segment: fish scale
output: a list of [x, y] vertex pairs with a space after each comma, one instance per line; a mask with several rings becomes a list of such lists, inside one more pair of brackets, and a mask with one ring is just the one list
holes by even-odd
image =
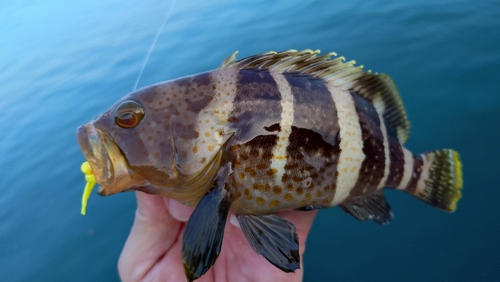
[[78, 141], [93, 172], [89, 177], [101, 185], [98, 191], [101, 195], [110, 195], [122, 191], [137, 190], [165, 196], [196, 207], [187, 223], [182, 248], [182, 258], [187, 278], [191, 281], [200, 277], [214, 264], [222, 246], [224, 224], [229, 211], [235, 214], [250, 245], [271, 263], [285, 272], [293, 272], [300, 266], [297, 235], [293, 224], [274, 215], [277, 211], [293, 209], [306, 210], [339, 206], [347, 213], [360, 220], [372, 219], [379, 224], [388, 224], [394, 215], [383, 194], [383, 188], [392, 188], [404, 191], [429, 204], [445, 211], [455, 210], [462, 186], [461, 163], [457, 152], [446, 148], [415, 155], [403, 146], [409, 136], [409, 122], [400, 96], [392, 80], [386, 75], [367, 72], [340, 57], [332, 59], [333, 52], [319, 57], [319, 51], [290, 51], [257, 55], [237, 61], [234, 53], [216, 70], [156, 84], [131, 93], [118, 101], [105, 113], [77, 130]]

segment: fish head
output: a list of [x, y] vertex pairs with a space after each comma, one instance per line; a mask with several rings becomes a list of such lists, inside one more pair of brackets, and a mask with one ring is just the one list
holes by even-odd
[[213, 90], [212, 85], [195, 82], [204, 81], [198, 77], [181, 79], [157, 84], [136, 91], [120, 99], [105, 112], [89, 123], [78, 128], [77, 135], [79, 143], [84, 155], [91, 167], [97, 182], [100, 186], [98, 192], [102, 195], [111, 195], [121, 191], [140, 190], [152, 194], [161, 194], [184, 202], [195, 201], [203, 195], [211, 184], [211, 178], [215, 173], [222, 155], [221, 149], [232, 134], [223, 134], [215, 122], [208, 124], [203, 112]]
[[155, 186], [168, 187], [178, 184], [178, 171], [173, 163], [175, 150], [170, 127], [170, 115], [166, 109], [153, 108], [150, 102], [157, 93], [158, 87], [152, 86], [134, 92], [124, 97], [111, 106], [108, 110], [86, 125], [80, 126], [77, 130], [77, 139], [85, 158], [90, 165], [99, 187], [98, 193], [102, 195], [111, 195], [119, 192], [131, 190], [145, 190], [149, 193], [155, 194]]

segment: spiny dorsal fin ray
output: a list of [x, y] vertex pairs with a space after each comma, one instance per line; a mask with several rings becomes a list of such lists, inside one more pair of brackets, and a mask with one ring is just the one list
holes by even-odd
[[329, 53], [322, 56], [318, 56], [320, 51], [305, 50], [301, 51], [291, 50], [280, 52], [270, 52], [258, 55], [251, 56], [237, 61], [236, 56], [237, 52], [233, 54], [224, 61], [220, 68], [228, 68], [235, 67], [241, 69], [255, 69], [275, 71], [283, 73], [295, 73], [307, 75], [324, 79], [332, 85], [348, 90], [352, 90], [366, 99], [372, 102], [378, 112], [382, 114], [388, 127], [396, 134], [401, 143], [405, 143], [408, 138], [410, 124], [400, 96], [394, 84], [390, 78], [384, 74], [380, 74], [362, 71], [362, 66], [354, 66], [355, 61], [351, 61], [345, 62], [345, 57], [339, 57], [334, 53]]

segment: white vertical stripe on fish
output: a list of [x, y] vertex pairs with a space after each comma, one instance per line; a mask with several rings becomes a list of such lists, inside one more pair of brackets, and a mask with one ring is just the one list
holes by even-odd
[[403, 177], [402, 178], [400, 183], [396, 189], [400, 190], [404, 190], [407, 186], [411, 179], [413, 174], [413, 170], [414, 162], [412, 153], [410, 151], [403, 147], [404, 161]]
[[377, 185], [377, 190], [378, 190], [385, 187], [385, 184], [389, 174], [390, 170], [390, 156], [388, 140], [386, 125], [382, 115], [381, 112], [377, 112], [379, 113], [380, 124], [380, 128], [383, 136], [383, 141], [385, 160], [385, 164], [384, 175], [380, 181], [378, 187]]
[[221, 123], [226, 123], [230, 113], [233, 109], [233, 105], [235, 97], [237, 94], [237, 88], [239, 73], [239, 69], [235, 68], [228, 68], [226, 69], [218, 69], [212, 72], [211, 75], [212, 82], [215, 84], [215, 96], [214, 98], [207, 107], [207, 110], [212, 111], [215, 118]]
[[220, 147], [223, 142], [224, 129], [226, 126], [229, 115], [233, 108], [234, 101], [237, 91], [238, 78], [239, 70], [235, 68], [228, 68], [226, 69], [219, 69], [214, 71], [210, 74], [210, 78], [214, 91], [212, 101], [200, 112], [196, 128], [199, 133], [198, 141], [199, 147], [193, 148], [193, 152], [197, 159], [208, 161]]
[[280, 125], [280, 131], [277, 135], [277, 145], [273, 148], [271, 164], [271, 168], [277, 169], [275, 176], [275, 183], [280, 183], [285, 170], [285, 166], [287, 161], [287, 155], [286, 150], [288, 146], [290, 133], [291, 134], [294, 117], [294, 100], [290, 86], [286, 78], [280, 72], [270, 72], [277, 85], [279, 91], [281, 95], [281, 105], [282, 109]]
[[335, 195], [331, 205], [336, 205], [344, 200], [348, 197], [351, 190], [354, 186], [358, 178], [360, 169], [365, 156], [362, 150], [363, 146], [362, 135], [358, 114], [357, 114], [352, 96], [349, 92], [334, 86], [328, 84], [328, 88], [332, 96], [334, 102], [337, 109], [340, 132], [340, 152], [337, 170], [336, 188]]
[[416, 195], [423, 193], [426, 187], [426, 185], [425, 180], [429, 179], [429, 166], [431, 162], [431, 160], [428, 160], [426, 155], [424, 154], [422, 154], [420, 155], [423, 161], [422, 170], [422, 171], [419, 178], [415, 192]]

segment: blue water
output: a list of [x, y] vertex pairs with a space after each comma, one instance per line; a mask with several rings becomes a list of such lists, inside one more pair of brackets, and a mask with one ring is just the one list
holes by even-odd
[[[379, 1], [262, 1], [213, 1], [178, 1], [144, 71], [139, 87], [161, 81], [216, 68], [230, 54], [239, 49], [239, 58], [272, 50], [318, 48], [325, 52], [334, 51], [374, 71], [389, 74], [400, 90], [413, 127], [407, 147], [417, 152], [446, 147], [456, 148], [460, 153], [464, 164], [464, 192], [457, 211], [452, 214], [441, 212], [401, 192], [387, 191], [387, 197], [396, 217], [389, 226], [382, 227], [372, 222], [360, 223], [337, 208], [320, 211], [308, 240], [305, 258], [305, 281], [496, 281], [500, 275], [500, 188], [500, 149], [500, 4], [497, 0]], [[105, 198], [94, 195], [90, 198], [87, 216], [80, 216], [80, 199], [84, 183], [79, 167], [83, 160], [74, 135], [76, 127], [89, 121], [131, 90], [147, 51], [172, 2], [152, 0], [58, 1], [19, 1], [5, 0], [0, 6], [0, 281], [119, 281], [115, 265], [132, 223], [136, 204], [133, 192]]]

